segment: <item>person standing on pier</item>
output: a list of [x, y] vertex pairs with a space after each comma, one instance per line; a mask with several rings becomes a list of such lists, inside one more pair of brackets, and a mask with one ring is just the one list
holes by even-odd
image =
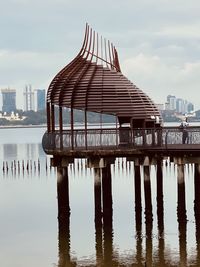
[[183, 122], [182, 120], [180, 127], [182, 131], [182, 143], [184, 144], [188, 144], [189, 141], [188, 130], [187, 128], [189, 124], [188, 125], [187, 116]]

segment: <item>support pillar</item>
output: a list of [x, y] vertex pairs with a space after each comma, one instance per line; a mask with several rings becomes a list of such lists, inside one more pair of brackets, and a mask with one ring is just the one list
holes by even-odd
[[105, 168], [102, 169], [102, 179], [103, 199], [103, 221], [104, 241], [104, 262], [105, 266], [112, 266], [113, 256], [113, 229], [112, 222], [113, 218], [112, 201], [112, 185], [110, 164], [107, 164]]
[[143, 166], [144, 174], [144, 185], [145, 203], [145, 216], [146, 234], [146, 262], [147, 266], [152, 266], [152, 229], [153, 225], [152, 221], [153, 221], [152, 207], [151, 192], [150, 173], [150, 167], [148, 166]]
[[144, 186], [145, 202], [145, 214], [146, 220], [150, 221], [149, 222], [153, 220], [152, 207], [151, 190], [150, 172], [150, 167], [148, 166], [143, 166], [144, 174]]
[[142, 265], [142, 215], [141, 194], [141, 180], [140, 165], [136, 165], [135, 163], [134, 168], [134, 173], [135, 191], [135, 212], [136, 230], [136, 261], [139, 266]]
[[158, 239], [158, 253], [160, 267], [165, 265], [164, 252], [165, 245], [164, 244], [164, 212], [163, 193], [163, 175], [162, 162], [163, 161], [159, 160], [157, 162], [157, 210], [158, 228], [158, 234], [159, 232]]
[[187, 266], [187, 256], [186, 241], [187, 219], [186, 212], [185, 193], [185, 187], [184, 168], [184, 164], [177, 164], [177, 169], [178, 175], [177, 179], [178, 185], [178, 200], [177, 215], [178, 219], [179, 237], [179, 244], [180, 262], [180, 266]]
[[101, 262], [103, 257], [103, 251], [102, 228], [102, 192], [101, 173], [101, 169], [99, 168], [94, 168], [94, 193], [95, 211], [95, 228], [96, 246], [96, 257], [97, 265], [102, 263]]
[[59, 267], [63, 267], [68, 265], [71, 266], [72, 262], [71, 263], [70, 250], [70, 217], [69, 196], [68, 175], [67, 168], [65, 168], [57, 167], [57, 188], [58, 210], [58, 265]]
[[[112, 266], [113, 252], [113, 236], [112, 217], [113, 213], [112, 208], [112, 192], [111, 169], [111, 164], [105, 161], [105, 159], [92, 159], [94, 160], [88, 159], [88, 166], [94, 168], [94, 190], [95, 212], [95, 219], [96, 241], [96, 252], [97, 266], [101, 266], [103, 261], [106, 266]], [[103, 234], [103, 239], [102, 237]]]
[[67, 167], [63, 168], [61, 167], [57, 167], [57, 185], [58, 203], [58, 218], [63, 217], [70, 214], [69, 197], [69, 193], [68, 174], [68, 169]]
[[136, 227], [138, 226], [141, 230], [142, 219], [141, 212], [142, 212], [141, 195], [141, 180], [140, 165], [135, 165], [134, 168], [134, 174], [135, 190], [135, 209], [136, 223]]

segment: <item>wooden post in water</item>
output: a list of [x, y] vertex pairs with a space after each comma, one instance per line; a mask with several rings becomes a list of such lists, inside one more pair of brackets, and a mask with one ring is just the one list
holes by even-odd
[[[112, 266], [113, 245], [112, 243], [113, 239], [112, 220], [112, 200], [111, 167], [111, 162], [114, 163], [114, 158], [110, 159], [100, 158], [89, 158], [87, 165], [90, 168], [94, 168], [95, 179], [94, 182], [95, 206], [95, 217], [96, 239], [96, 249], [97, 261], [99, 264], [99, 266], [102, 265], [101, 259], [104, 261], [106, 266]], [[104, 239], [102, 243], [102, 229], [103, 227]], [[103, 216], [103, 225], [102, 222], [102, 214]], [[103, 253], [103, 247], [104, 249], [104, 256]]]
[[158, 234], [159, 232], [158, 239], [159, 237], [158, 244], [158, 252], [159, 264], [160, 266], [164, 266], [165, 265], [164, 252], [164, 212], [163, 193], [163, 177], [162, 160], [157, 160], [157, 210], [158, 228]]
[[69, 193], [68, 176], [68, 171], [67, 167], [63, 168], [64, 167], [57, 167], [57, 185], [58, 203], [58, 218], [65, 216], [70, 214], [69, 197]]
[[105, 168], [102, 169], [102, 179], [103, 199], [103, 221], [104, 241], [104, 262], [105, 266], [112, 266], [113, 256], [113, 235], [112, 218], [113, 214], [112, 205], [112, 188], [111, 169], [111, 165], [107, 164]]
[[180, 266], [187, 266], [187, 258], [186, 239], [186, 234], [187, 220], [186, 211], [185, 192], [185, 186], [184, 167], [184, 163], [183, 165], [180, 161], [177, 165], [177, 172], [178, 176], [177, 179], [178, 193], [178, 197], [177, 216], [178, 220], [179, 236], [179, 244], [180, 262]]
[[135, 196], [135, 209], [136, 223], [136, 227], [138, 226], [141, 230], [142, 219], [141, 212], [142, 212], [141, 195], [141, 180], [140, 165], [135, 163], [134, 166], [134, 174]]
[[61, 267], [67, 266], [67, 265], [71, 266], [72, 263], [70, 258], [70, 217], [69, 196], [68, 175], [68, 170], [67, 168], [57, 167], [57, 188], [58, 210], [58, 266]]
[[101, 198], [102, 193], [101, 190], [101, 186], [102, 188], [101, 181], [101, 169], [99, 168], [94, 168], [94, 193], [95, 211], [95, 225], [98, 224], [96, 225], [102, 224], [102, 215]]
[[136, 230], [136, 260], [138, 265], [141, 265], [142, 263], [142, 232], [141, 234], [142, 228], [142, 218], [141, 213], [142, 213], [141, 194], [141, 180], [140, 165], [135, 162], [134, 167], [134, 173], [135, 191], [135, 212]]
[[197, 266], [200, 266], [200, 226], [199, 228], [200, 222], [200, 165], [199, 163], [195, 163], [194, 170], [194, 194], [195, 192], [194, 201], [194, 212], [196, 224], [196, 248], [197, 252], [196, 263]]
[[103, 243], [102, 236], [102, 192], [101, 173], [101, 169], [99, 168], [94, 168], [94, 194], [95, 212], [95, 225], [96, 249], [96, 260], [98, 265], [101, 265], [101, 263], [103, 256], [103, 246], [102, 241]]
[[146, 235], [146, 262], [147, 266], [152, 266], [152, 232], [153, 222], [152, 224], [153, 219], [152, 208], [151, 191], [150, 172], [150, 166], [143, 166], [144, 174], [144, 185], [145, 203], [145, 217]]

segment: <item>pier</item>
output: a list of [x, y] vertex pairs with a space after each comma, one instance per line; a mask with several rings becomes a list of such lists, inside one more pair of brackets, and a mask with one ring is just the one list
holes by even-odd
[[[122, 73], [116, 48], [111, 42], [100, 37], [87, 23], [82, 47], [78, 55], [55, 76], [51, 82], [48, 89], [46, 102], [47, 114], [47, 130], [43, 137], [42, 143], [45, 153], [52, 156], [51, 165], [57, 167], [65, 167], [76, 158], [84, 158], [88, 160], [89, 164], [94, 161], [105, 162], [112, 162], [118, 157], [125, 157], [129, 160], [139, 160], [142, 165], [144, 161], [148, 161], [150, 166], [157, 159], [161, 160], [165, 157], [170, 157], [170, 161], [175, 161], [199, 163], [200, 141], [200, 127], [164, 127], [161, 115], [157, 107], [151, 99], [139, 88], [125, 77]], [[99, 115], [99, 127], [93, 128], [88, 123], [88, 117], [91, 112]], [[76, 110], [82, 111], [83, 122], [82, 127], [77, 128], [75, 121], [75, 114]], [[105, 127], [102, 119], [106, 116], [111, 116], [116, 123], [110, 127]], [[67, 130], [64, 123], [64, 118], [67, 108], [70, 113], [70, 126]]]
[[[144, 92], [131, 82], [122, 74], [116, 49], [113, 44], [101, 37], [86, 24], [85, 37], [80, 51], [73, 61], [61, 70], [50, 83], [47, 95], [47, 130], [43, 137], [42, 143], [45, 153], [51, 156], [51, 166], [57, 168], [58, 209], [59, 235], [65, 228], [67, 241], [59, 238], [59, 243], [60, 267], [67, 263], [75, 265], [74, 261], [70, 259], [70, 226], [69, 169], [77, 160], [84, 161], [88, 169], [92, 171], [94, 179], [94, 219], [96, 235], [96, 256], [97, 266], [116, 266], [118, 256], [114, 256], [113, 241], [113, 222], [112, 175], [111, 166], [120, 158], [124, 158], [125, 162], [134, 166], [135, 217], [137, 241], [136, 250], [136, 260], [131, 260], [131, 264], [140, 264], [136, 266], [153, 266], [153, 254], [152, 235], [153, 221], [151, 179], [151, 169], [154, 165], [156, 169], [156, 189], [158, 236], [158, 266], [171, 266], [165, 258], [164, 229], [164, 211], [163, 163], [173, 164], [177, 170], [177, 218], [179, 229], [180, 266], [187, 266], [186, 237], [187, 218], [185, 196], [185, 166], [194, 165], [194, 184], [195, 190], [194, 209], [196, 226], [199, 222], [199, 210], [200, 202], [199, 193], [200, 161], [200, 127], [164, 127], [161, 115], [155, 104]], [[142, 187], [144, 194], [145, 234], [145, 258], [142, 262], [142, 238], [141, 234], [142, 214]], [[100, 120], [99, 127], [92, 129], [88, 123], [88, 112], [98, 113]], [[105, 128], [102, 119], [102, 115], [110, 115], [115, 118], [116, 124], [109, 128]], [[74, 114], [76, 110], [81, 110], [83, 114], [83, 128], [77, 128], [75, 123]], [[65, 129], [63, 121], [64, 112], [66, 107], [70, 113], [70, 129]], [[199, 264], [199, 232], [197, 227], [196, 235], [197, 241], [197, 260]]]

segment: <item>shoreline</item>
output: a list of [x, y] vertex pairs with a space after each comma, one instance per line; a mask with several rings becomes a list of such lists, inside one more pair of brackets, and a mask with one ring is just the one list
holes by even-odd
[[20, 128], [45, 128], [48, 126], [44, 125], [9, 125], [11, 126], [6, 125], [8, 126], [0, 126], [0, 129], [5, 129]]

